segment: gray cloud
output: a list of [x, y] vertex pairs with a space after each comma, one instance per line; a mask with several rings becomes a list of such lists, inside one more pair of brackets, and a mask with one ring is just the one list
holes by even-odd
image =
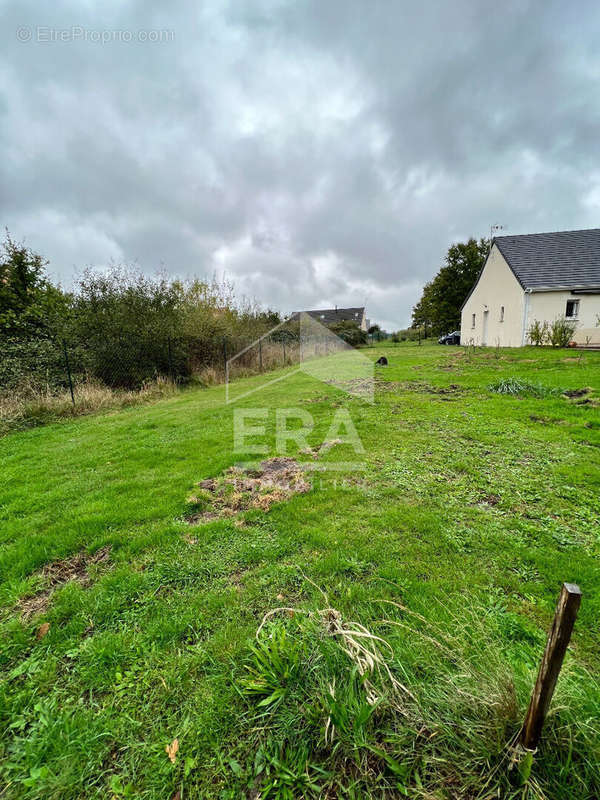
[[[406, 325], [422, 284], [436, 272], [451, 240], [488, 233], [491, 222], [504, 223], [512, 233], [597, 226], [600, 198], [598, 147], [600, 60], [597, 47], [600, 19], [596, 4], [467, 2], [412, 4], [350, 0], [194, 3], [80, 3], [59, 1], [46, 8], [34, 2], [6, 2], [1, 6], [3, 41], [0, 62], [1, 223], [50, 258], [53, 273], [65, 282], [83, 265], [135, 260], [149, 272], [163, 266], [175, 275], [226, 273], [243, 292], [286, 312], [301, 306], [367, 303], [369, 315], [391, 329]], [[77, 29], [76, 41], [38, 41], [38, 25], [43, 31]], [[89, 37], [104, 31], [130, 31], [130, 41], [95, 42]], [[140, 31], [167, 31], [165, 42], [137, 41]], [[19, 42], [16, 30], [30, 29], [32, 41]]]

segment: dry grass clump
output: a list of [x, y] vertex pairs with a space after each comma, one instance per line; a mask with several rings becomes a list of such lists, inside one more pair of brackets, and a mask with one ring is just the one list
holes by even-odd
[[139, 390], [129, 390], [113, 389], [99, 382], [90, 380], [76, 384], [74, 389], [75, 405], [68, 389], [60, 392], [53, 391], [48, 387], [42, 389], [24, 385], [9, 394], [0, 395], [0, 433], [37, 426], [59, 418], [77, 416], [110, 409], [114, 409], [148, 402], [173, 395], [178, 391], [176, 384], [167, 378], [157, 377], [154, 381], [148, 382]]

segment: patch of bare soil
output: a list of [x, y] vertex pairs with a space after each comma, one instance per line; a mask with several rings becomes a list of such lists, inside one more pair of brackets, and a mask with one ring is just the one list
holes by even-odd
[[344, 443], [339, 439], [335, 439], [333, 440], [326, 440], [320, 447], [316, 448], [311, 448], [309, 447], [299, 451], [303, 454], [312, 456], [313, 459], [318, 459], [320, 455], [324, 454], [330, 449], [335, 446]]
[[586, 387], [572, 390], [568, 390], [563, 393], [565, 397], [572, 398], [579, 398], [584, 396], [590, 393], [591, 389]]
[[331, 402], [331, 398], [327, 395], [317, 395], [310, 398], [306, 398], [304, 401], [306, 403], [312, 403]]
[[325, 381], [327, 384], [346, 391], [351, 394], [359, 397], [363, 396], [367, 397], [372, 395], [378, 382], [372, 378], [354, 378], [350, 379], [333, 379]]
[[110, 546], [101, 548], [91, 555], [85, 552], [78, 553], [68, 558], [55, 561], [45, 566], [39, 575], [43, 582], [43, 588], [34, 595], [22, 599], [19, 604], [22, 619], [27, 620], [47, 610], [53, 593], [57, 587], [76, 580], [82, 586], [90, 586], [91, 578], [88, 571], [89, 567], [93, 565], [106, 563], [110, 557]]
[[540, 416], [533, 414], [529, 417], [531, 421], [546, 425], [552, 424], [557, 425], [565, 426], [571, 424], [566, 420], [561, 418], [557, 418], [544, 416]]
[[376, 392], [396, 392], [403, 387], [402, 382], [386, 380], [378, 378], [355, 378], [346, 380], [338, 379], [332, 379], [325, 382], [329, 384], [346, 391], [356, 396], [370, 396]]
[[434, 386], [428, 383], [420, 381], [408, 381], [401, 383], [396, 383], [395, 386], [396, 391], [403, 390], [417, 393], [437, 395], [446, 400], [457, 399], [465, 390], [457, 384], [453, 383], [446, 386]]
[[249, 570], [245, 570], [239, 569], [229, 575], [229, 580], [230, 584], [234, 587], [237, 592], [241, 592], [245, 589], [244, 583], [244, 579], [246, 574]]
[[378, 392], [396, 393], [400, 391], [409, 391], [439, 395], [453, 396], [464, 392], [463, 388], [453, 383], [446, 387], [437, 387], [421, 381], [391, 381], [374, 378], [355, 378], [347, 380], [330, 380], [326, 383], [346, 390], [352, 394], [360, 396], [366, 396]]
[[443, 397], [443, 399], [449, 399], [450, 396], [454, 397], [462, 393], [463, 391], [459, 385], [455, 384], [451, 384], [446, 387], [439, 387], [428, 384], [421, 384], [417, 383], [411, 387], [413, 391], [430, 394], [438, 395]]
[[483, 505], [486, 505], [492, 507], [496, 506], [501, 500], [500, 496], [496, 494], [490, 493], [483, 496], [479, 502]]
[[311, 488], [305, 477], [303, 466], [293, 459], [286, 457], [276, 457], [262, 462], [257, 468], [245, 469], [231, 467], [222, 476], [201, 481], [197, 485], [200, 492], [187, 501], [199, 508], [185, 518], [191, 524], [200, 524], [224, 517], [229, 517], [241, 512], [253, 509], [268, 511], [273, 503], [289, 499], [294, 494], [307, 492]]

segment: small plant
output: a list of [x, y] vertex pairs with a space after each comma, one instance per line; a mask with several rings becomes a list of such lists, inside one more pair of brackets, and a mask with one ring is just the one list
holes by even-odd
[[536, 346], [541, 346], [549, 341], [549, 326], [547, 321], [541, 322], [535, 319], [528, 332], [528, 336], [531, 343]]
[[529, 382], [514, 378], [506, 378], [489, 385], [488, 389], [493, 392], [500, 394], [516, 396], [531, 396], [540, 398], [550, 396], [560, 395], [563, 390], [556, 388], [544, 386], [543, 384]]
[[471, 363], [475, 350], [475, 342], [473, 338], [470, 338], [466, 344], [466, 353], [467, 361]]
[[571, 341], [577, 327], [577, 322], [568, 320], [564, 317], [560, 317], [555, 320], [550, 327], [549, 340], [553, 347], [568, 347]]

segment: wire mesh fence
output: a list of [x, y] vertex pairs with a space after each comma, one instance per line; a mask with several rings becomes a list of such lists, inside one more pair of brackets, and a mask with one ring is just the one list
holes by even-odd
[[[229, 376], [273, 369], [292, 364], [299, 359], [299, 341], [287, 330], [284, 335], [280, 332], [257, 339], [232, 335], [209, 338], [196, 336], [174, 337], [140, 337], [104, 336], [85, 341], [70, 339], [5, 339], [0, 345], [0, 393], [4, 395], [17, 394], [23, 396], [43, 393], [47, 395], [68, 391], [73, 404], [77, 404], [82, 388], [94, 382], [115, 390], [137, 391], [156, 379], [166, 379], [181, 385], [195, 381], [218, 382]], [[236, 356], [228, 368], [227, 363]]]

